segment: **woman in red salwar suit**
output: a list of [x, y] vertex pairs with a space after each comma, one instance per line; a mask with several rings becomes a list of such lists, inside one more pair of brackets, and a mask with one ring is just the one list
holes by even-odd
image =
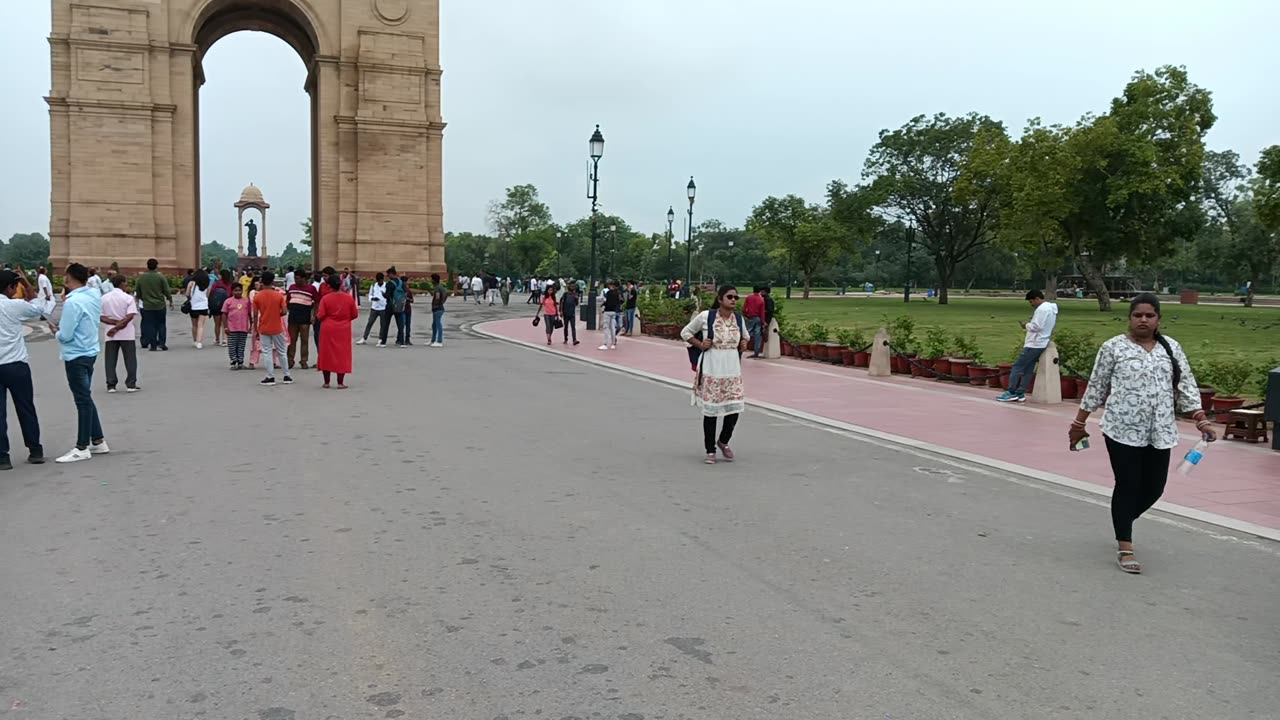
[[[331, 373], [337, 373], [337, 389], [346, 389], [345, 376], [352, 372], [353, 337], [351, 324], [358, 316], [358, 309], [351, 293], [329, 292], [320, 301], [317, 311], [317, 319], [324, 324], [319, 343], [317, 368], [322, 371], [324, 388], [330, 388]], [[335, 273], [328, 278], [328, 284], [335, 292], [341, 288], [341, 278]]]

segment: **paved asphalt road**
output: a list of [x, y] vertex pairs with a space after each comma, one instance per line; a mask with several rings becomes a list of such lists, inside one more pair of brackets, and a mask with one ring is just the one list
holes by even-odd
[[[1145, 519], [1137, 532], [1148, 575], [1127, 577], [1114, 567], [1107, 510], [1095, 500], [757, 412], [740, 423], [737, 464], [701, 465], [699, 421], [683, 392], [454, 330], [445, 350], [358, 348], [352, 390], [322, 392], [312, 371], [291, 387], [258, 388], [259, 373], [228, 373], [222, 349], [185, 346], [174, 314], [170, 353], [142, 353], [142, 394], [96, 395], [113, 453], [74, 466], [18, 466], [0, 477], [0, 716], [46, 720], [449, 718], [465, 720], [747, 718], [1133, 718], [1280, 718], [1280, 557], [1277, 546], [1180, 522]], [[64, 451], [73, 435], [73, 410], [53, 341], [32, 342], [39, 405], [49, 454]], [[495, 314], [453, 302], [454, 323]]]

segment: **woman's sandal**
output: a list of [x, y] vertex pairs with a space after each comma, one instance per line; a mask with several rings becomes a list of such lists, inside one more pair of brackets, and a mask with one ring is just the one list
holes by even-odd
[[1141, 566], [1134, 557], [1134, 551], [1129, 551], [1121, 550], [1117, 552], [1117, 563], [1121, 570], [1130, 574], [1141, 574]]

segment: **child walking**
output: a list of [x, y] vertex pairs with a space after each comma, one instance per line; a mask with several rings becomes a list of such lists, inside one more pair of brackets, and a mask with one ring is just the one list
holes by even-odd
[[238, 284], [232, 286], [232, 296], [223, 303], [228, 352], [231, 370], [243, 370], [245, 366], [245, 352], [248, 338], [251, 327], [251, 308], [249, 300], [243, 296], [243, 288]]

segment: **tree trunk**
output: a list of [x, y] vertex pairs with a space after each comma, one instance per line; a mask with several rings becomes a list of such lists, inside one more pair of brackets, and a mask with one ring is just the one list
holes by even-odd
[[1111, 302], [1109, 291], [1106, 286], [1102, 269], [1094, 264], [1089, 256], [1077, 255], [1077, 262], [1090, 288], [1097, 295], [1100, 312], [1111, 312]]
[[810, 295], [811, 279], [810, 275], [807, 272], [804, 276], [803, 292], [802, 299], [809, 299]]
[[1045, 271], [1044, 276], [1044, 284], [1043, 289], [1046, 299], [1052, 302], [1057, 300], [1057, 275], [1049, 271]]
[[954, 266], [948, 266], [948, 263], [940, 261], [935, 263], [939, 281], [938, 294], [938, 301], [939, 305], [945, 305], [949, 304], [949, 299], [948, 288], [954, 272]]

